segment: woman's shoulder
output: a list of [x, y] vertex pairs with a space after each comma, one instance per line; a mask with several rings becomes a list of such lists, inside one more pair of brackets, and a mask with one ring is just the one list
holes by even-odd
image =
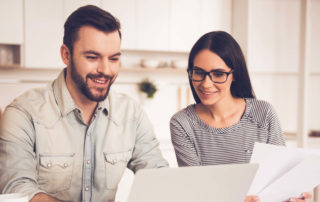
[[251, 111], [266, 111], [273, 110], [273, 106], [268, 102], [264, 100], [260, 100], [255, 98], [246, 98], [246, 102], [250, 105], [251, 109]]
[[264, 100], [260, 100], [253, 98], [247, 98], [246, 100], [248, 107], [248, 116], [258, 122], [264, 122], [269, 119], [267, 118], [276, 114], [274, 107], [268, 102]]
[[175, 113], [171, 118], [171, 121], [176, 120], [180, 121], [181, 120], [185, 120], [189, 119], [195, 115], [195, 104], [192, 104], [188, 106]]

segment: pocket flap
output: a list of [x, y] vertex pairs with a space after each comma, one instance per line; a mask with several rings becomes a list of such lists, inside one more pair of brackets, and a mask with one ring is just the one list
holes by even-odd
[[108, 162], [112, 164], [116, 164], [116, 163], [121, 161], [128, 162], [130, 160], [131, 156], [131, 151], [126, 151], [126, 152], [110, 153], [105, 153], [104, 151], [105, 160]]
[[54, 166], [58, 166], [62, 168], [67, 168], [73, 165], [74, 155], [75, 154], [63, 155], [44, 155], [40, 154], [40, 164], [41, 166], [46, 168], [49, 169]]

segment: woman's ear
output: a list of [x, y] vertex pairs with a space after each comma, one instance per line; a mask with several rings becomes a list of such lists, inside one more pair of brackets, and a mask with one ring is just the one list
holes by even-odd
[[66, 66], [70, 66], [71, 60], [71, 53], [68, 47], [64, 44], [63, 44], [60, 49], [60, 51], [61, 57], [63, 61]]

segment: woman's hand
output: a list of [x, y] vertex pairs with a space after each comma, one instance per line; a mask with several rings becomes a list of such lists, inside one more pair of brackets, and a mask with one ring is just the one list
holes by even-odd
[[289, 199], [283, 202], [306, 202], [308, 198], [309, 199], [312, 198], [312, 194], [307, 192], [303, 192], [305, 193], [302, 193], [300, 198], [294, 198], [294, 197]]
[[246, 197], [244, 202], [260, 202], [260, 200], [258, 196], [256, 196], [250, 195], [252, 196], [248, 196]]

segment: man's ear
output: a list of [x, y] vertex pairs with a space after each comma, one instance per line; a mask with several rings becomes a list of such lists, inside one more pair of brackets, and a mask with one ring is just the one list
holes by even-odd
[[63, 61], [66, 66], [70, 66], [71, 60], [71, 53], [68, 47], [64, 44], [63, 44], [60, 49], [60, 51], [61, 57]]

